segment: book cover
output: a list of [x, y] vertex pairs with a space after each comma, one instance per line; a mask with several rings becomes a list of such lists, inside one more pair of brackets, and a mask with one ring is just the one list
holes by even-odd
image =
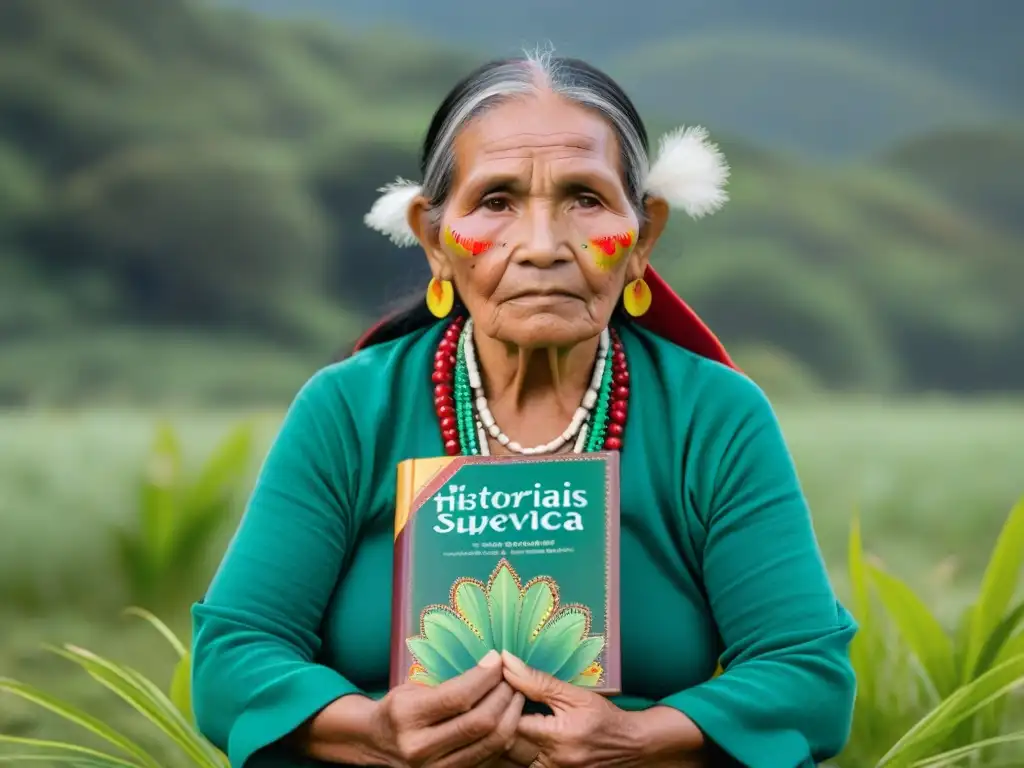
[[619, 455], [615, 451], [551, 456], [447, 457], [405, 460], [398, 465], [395, 531], [390, 683], [392, 687], [411, 681], [434, 686], [469, 669], [490, 649], [510, 651], [529, 665], [567, 681], [607, 695], [620, 694], [621, 676], [619, 609]]

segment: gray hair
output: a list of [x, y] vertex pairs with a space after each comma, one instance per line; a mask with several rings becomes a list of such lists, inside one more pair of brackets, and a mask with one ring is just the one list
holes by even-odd
[[629, 199], [639, 217], [644, 218], [644, 190], [650, 163], [646, 130], [636, 110], [622, 89], [606, 75], [581, 61], [554, 57], [550, 51], [530, 53], [522, 58], [494, 62], [478, 70], [459, 84], [438, 111], [424, 146], [422, 190], [438, 217], [450, 192], [455, 169], [454, 143], [459, 131], [469, 120], [512, 98], [549, 91], [600, 114], [609, 122], [619, 140], [623, 173]]

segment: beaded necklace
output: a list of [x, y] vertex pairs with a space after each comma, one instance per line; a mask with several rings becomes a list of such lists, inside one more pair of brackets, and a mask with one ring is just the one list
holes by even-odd
[[[527, 455], [553, 453], [575, 438], [573, 449], [576, 453], [621, 449], [629, 397], [629, 373], [623, 344], [617, 332], [611, 328], [604, 334], [590, 387], [570, 426], [557, 438], [538, 448], [523, 448], [509, 439], [496, 425], [488, 407], [477, 366], [472, 336], [472, 322], [459, 315], [445, 331], [435, 354], [431, 378], [434, 385], [434, 402], [446, 455], [489, 455], [488, 434], [515, 452]], [[611, 362], [608, 366], [609, 349]]]

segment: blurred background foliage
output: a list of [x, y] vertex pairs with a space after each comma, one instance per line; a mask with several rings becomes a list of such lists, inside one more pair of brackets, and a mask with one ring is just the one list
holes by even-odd
[[[129, 0], [7, 0], [0, 8], [0, 136], [0, 403], [69, 405], [99, 399], [251, 401], [286, 398], [309, 371], [348, 343], [383, 306], [425, 282], [425, 260], [395, 248], [361, 223], [378, 187], [398, 174], [417, 177], [417, 144], [432, 109], [455, 80], [482, 57], [515, 52], [526, 18], [497, 30], [486, 13], [455, 1], [374, 11], [382, 3], [304, 3], [349, 25], [304, 18], [283, 20], [182, 0], [137, 4]], [[561, 52], [591, 56], [631, 88], [655, 135], [681, 121], [709, 124], [735, 168], [732, 205], [707, 222], [674, 221], [655, 259], [668, 278], [751, 365], [789, 373], [798, 392], [809, 385], [856, 392], [1006, 392], [1024, 387], [1024, 216], [1022, 102], [1004, 70], [970, 65], [963, 51], [938, 58], [917, 32], [872, 38], [873, 27], [825, 41], [787, 23], [807, 3], [772, 4], [774, 26], [761, 27], [736, 3], [719, 3], [702, 26], [676, 24], [692, 38], [650, 38], [682, 14], [683, 4], [659, 9], [665, 24], [645, 24], [629, 45], [597, 46], [610, 32], [571, 36], [573, 13], [553, 8], [544, 27], [571, 39]], [[986, 43], [986, 56], [1020, 61], [1019, 48], [997, 40]], [[262, 0], [263, 9], [298, 13], [305, 5]], [[358, 26], [401, 18], [408, 30]], [[607, 25], [623, 6], [606, 1]]]
[[[559, 53], [586, 58], [615, 76], [637, 101], [653, 138], [681, 123], [708, 126], [733, 165], [730, 206], [700, 223], [675, 217], [655, 256], [655, 265], [721, 336], [745, 370], [773, 396], [799, 467], [827, 562], [845, 599], [859, 590], [847, 567], [852, 510], [858, 509], [872, 573], [899, 574], [951, 635], [975, 600], [996, 539], [1024, 485], [1024, 242], [1024, 6], [1015, 0], [824, 3], [813, 0], [588, 1], [584, 17], [576, 4], [529, 0], [501, 5], [451, 0], [0, 0], [0, 673], [42, 684], [128, 733], [165, 765], [160, 738], [39, 647], [68, 641], [123, 660], [167, 687], [175, 658], [144, 627], [117, 618], [132, 601], [158, 612], [182, 638], [188, 635], [187, 607], [207, 583], [283, 409], [303, 381], [346, 349], [366, 326], [401, 297], [423, 291], [428, 271], [418, 252], [396, 248], [361, 223], [380, 186], [398, 175], [418, 178], [418, 146], [432, 111], [448, 89], [476, 63], [552, 41]], [[912, 647], [882, 630], [864, 635], [899, 671], [866, 670], [887, 683], [884, 699], [864, 698], [851, 752], [858, 767], [893, 744], [883, 722], [910, 723], [931, 705], [905, 690], [924, 684]], [[22, 737], [72, 735], [61, 723], [10, 697], [0, 702], [0, 732]]]

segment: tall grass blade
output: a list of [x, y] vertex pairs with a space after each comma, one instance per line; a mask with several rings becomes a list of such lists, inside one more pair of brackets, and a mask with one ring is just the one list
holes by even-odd
[[1004, 648], [1011, 639], [1012, 635], [1024, 621], [1024, 601], [1003, 619], [989, 637], [978, 657], [973, 674], [975, 678], [992, 666], [999, 658]]
[[162, 573], [172, 558], [176, 511], [183, 468], [182, 447], [173, 428], [168, 423], [162, 423], [158, 426], [142, 483], [140, 499], [140, 542], [148, 571], [147, 580], [151, 581]]
[[878, 766], [890, 765], [895, 759], [904, 759], [955, 729], [968, 718], [1001, 698], [1014, 689], [1024, 685], [1024, 656], [1018, 656], [998, 665], [973, 681], [963, 686], [933, 709], [913, 726], [904, 735], [879, 761]]
[[70, 763], [79, 768], [99, 768], [118, 767], [124, 765], [122, 763], [102, 758], [92, 758], [63, 754], [0, 754], [0, 763], [14, 763], [18, 765], [28, 762]]
[[148, 692], [154, 702], [159, 703], [159, 710], [167, 715], [184, 737], [203, 751], [205, 757], [215, 765], [221, 763], [225, 756], [198, 733], [190, 724], [189, 720], [167, 696], [147, 678], [133, 670], [125, 668], [124, 673], [143, 690]]
[[159, 764], [140, 746], [102, 721], [73, 706], [30, 686], [12, 680], [0, 679], [0, 691], [5, 691], [31, 702], [90, 732], [137, 759], [140, 763], [148, 768], [162, 768]]
[[1024, 512], [1024, 497], [1011, 510], [997, 540], [992, 556], [986, 569], [972, 619], [962, 674], [965, 682], [969, 680], [976, 667], [986, 642], [1003, 619], [1017, 588], [1019, 575], [1024, 563]]
[[[79, 745], [62, 742], [4, 735], [0, 733], [0, 744], [11, 744], [39, 749], [51, 749], [63, 754], [46, 755], [48, 757], [63, 760], [72, 760], [81, 761], [85, 756], [101, 761], [105, 764], [127, 768], [142, 768], [142, 764]], [[11, 755], [0, 753], [0, 761], [8, 759]]]
[[868, 564], [867, 569], [890, 619], [899, 631], [900, 635], [923, 668], [938, 699], [948, 696], [957, 687], [957, 673], [954, 663], [954, 654], [952, 642], [940, 623], [920, 598], [906, 583], [877, 566]]
[[172, 677], [169, 693], [170, 700], [190, 725], [194, 728], [196, 724], [191, 697], [191, 656], [187, 654], [176, 664]]
[[108, 661], [88, 651], [72, 646], [66, 646], [65, 649], [51, 649], [60, 656], [79, 665], [94, 679], [113, 692], [167, 735], [177, 747], [203, 768], [220, 767], [219, 753], [195, 733], [170, 701], [151, 683], [133, 671]]
[[187, 649], [177, 636], [167, 625], [151, 612], [139, 607], [130, 607], [124, 610], [124, 614], [139, 617], [151, 624], [168, 642], [178, 655], [179, 659], [187, 655]]
[[1000, 653], [998, 662], [1002, 662], [1020, 655], [1024, 655], [1024, 632], [1021, 632], [1007, 641]]
[[244, 423], [235, 428], [217, 447], [204, 465], [195, 481], [188, 490], [186, 496], [186, 509], [193, 513], [209, 514], [211, 509], [215, 507], [223, 508], [225, 497], [233, 494], [246, 477], [253, 448], [254, 430], [250, 424]]
[[871, 701], [875, 700], [877, 691], [876, 681], [873, 674], [874, 666], [871, 659], [870, 646], [875, 630], [871, 609], [869, 585], [864, 557], [859, 513], [855, 511], [852, 518], [848, 549], [848, 566], [852, 592], [852, 611], [859, 625], [859, 631], [852, 641], [850, 650], [851, 660], [857, 675], [859, 696]]
[[986, 739], [914, 762], [912, 768], [940, 768], [940, 766], [951, 766], [966, 757], [971, 756], [980, 750], [995, 746], [1001, 746], [1024, 741], [1024, 731], [1019, 731], [1014, 733], [1002, 735]]

